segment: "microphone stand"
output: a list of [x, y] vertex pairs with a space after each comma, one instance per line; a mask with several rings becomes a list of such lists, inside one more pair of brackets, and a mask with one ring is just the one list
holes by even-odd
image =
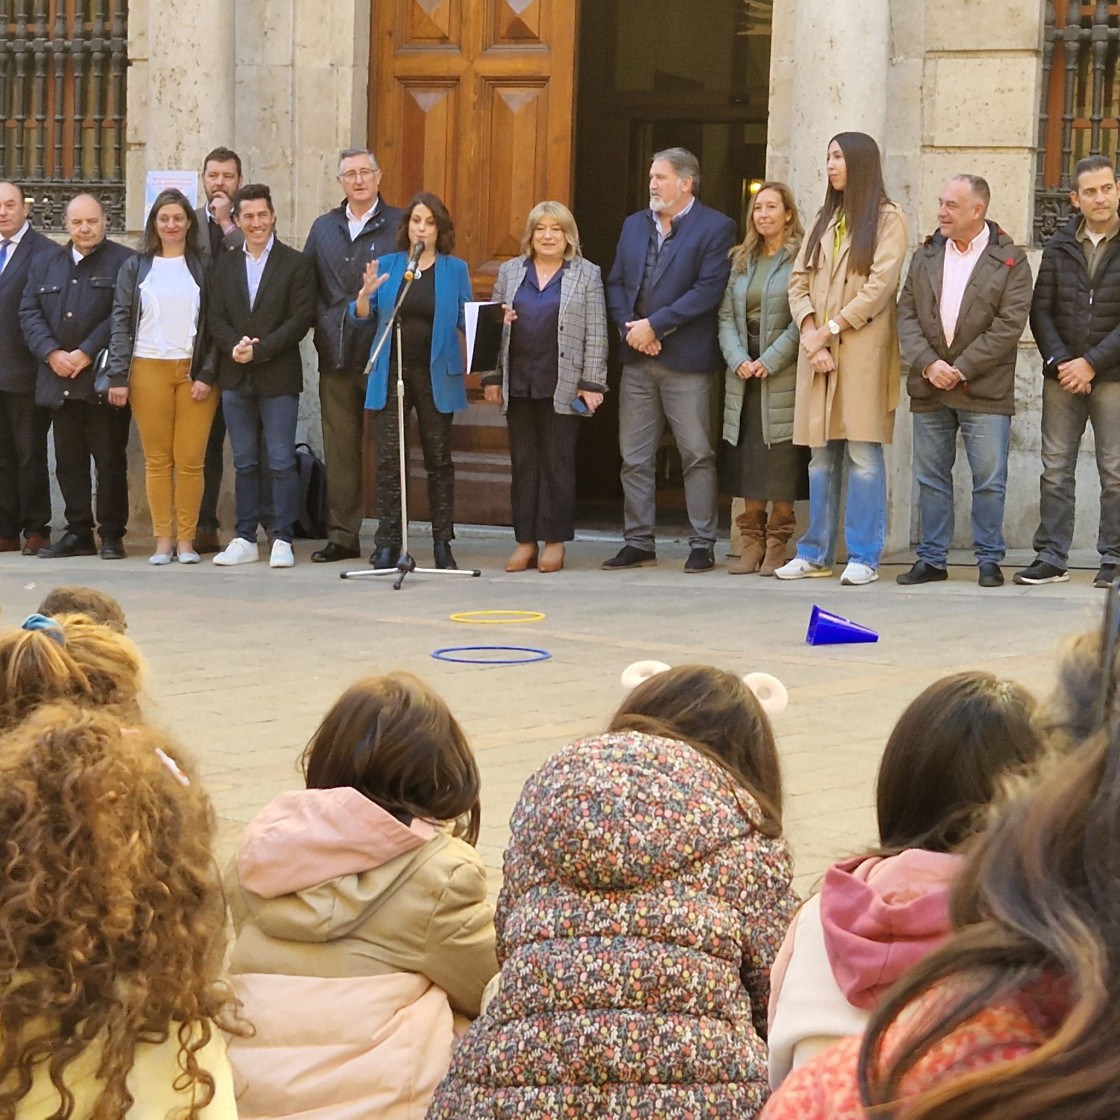
[[399, 314], [402, 304], [415, 276], [411, 265], [406, 272], [405, 279], [391, 312], [381, 330], [381, 335], [372, 351], [363, 374], [368, 377], [394, 329], [397, 343], [397, 367], [396, 386], [402, 540], [400, 556], [395, 566], [387, 568], [342, 571], [339, 578], [346, 579], [395, 575], [393, 590], [400, 590], [407, 575], [413, 572], [432, 575], [458, 577], [481, 577], [481, 569], [443, 569], [418, 567], [409, 550], [407, 485], [407, 457], [403, 369], [403, 355]]

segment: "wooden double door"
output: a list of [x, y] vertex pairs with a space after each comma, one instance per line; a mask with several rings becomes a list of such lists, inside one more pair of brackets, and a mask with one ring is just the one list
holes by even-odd
[[[518, 254], [527, 213], [537, 201], [548, 198], [570, 203], [572, 184], [574, 85], [578, 0], [374, 0], [371, 23], [370, 140], [383, 170], [382, 194], [397, 206], [421, 189], [437, 193], [446, 203], [456, 224], [456, 253], [469, 263], [476, 298], [488, 297], [500, 262]], [[457, 471], [456, 520], [494, 524], [509, 523], [509, 468], [505, 424], [499, 409], [483, 402], [477, 385], [469, 382], [469, 410], [456, 416], [454, 450]], [[426, 518], [427, 498], [419, 449], [413, 445], [410, 460], [412, 517]]]

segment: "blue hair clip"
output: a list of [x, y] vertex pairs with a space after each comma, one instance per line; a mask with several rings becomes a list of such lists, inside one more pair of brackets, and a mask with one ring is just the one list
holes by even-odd
[[57, 621], [40, 613], [32, 613], [26, 617], [20, 625], [21, 629], [29, 631], [42, 631], [61, 645], [66, 646], [66, 639], [64, 631]]

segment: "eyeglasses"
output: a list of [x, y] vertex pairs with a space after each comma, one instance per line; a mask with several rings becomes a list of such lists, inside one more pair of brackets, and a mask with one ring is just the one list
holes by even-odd
[[374, 178], [380, 174], [380, 170], [368, 168], [369, 169], [352, 169], [340, 174], [339, 178], [345, 182], [350, 183]]
[[1113, 667], [1120, 638], [1120, 579], [1116, 579], [1109, 587], [1106, 593], [1106, 599], [1100, 644], [1101, 651], [1100, 672], [1100, 680], [1095, 717], [1095, 727], [1099, 728], [1104, 727], [1108, 719], [1114, 698], [1114, 691], [1113, 687], [1114, 675]]

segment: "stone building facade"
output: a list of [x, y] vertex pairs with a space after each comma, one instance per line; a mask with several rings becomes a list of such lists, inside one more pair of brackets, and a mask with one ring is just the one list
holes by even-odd
[[[846, 128], [866, 131], [881, 139], [889, 189], [906, 210], [915, 244], [934, 227], [938, 186], [949, 173], [981, 172], [993, 186], [992, 216], [1018, 241], [1029, 241], [1032, 226], [1044, 21], [1050, 0], [743, 0], [756, 35], [759, 19], [772, 20], [765, 133], [765, 175], [789, 180], [810, 215], [824, 194], [823, 157], [828, 137]], [[133, 0], [129, 5], [127, 131], [127, 220], [132, 231], [142, 226], [143, 177], [149, 168], [194, 167], [207, 148], [225, 142], [243, 154], [248, 178], [271, 183], [277, 201], [281, 236], [299, 245], [315, 216], [339, 200], [333, 165], [338, 149], [370, 140], [383, 76], [377, 73], [378, 44], [370, 38], [385, 31], [384, 0], [333, 0], [329, 5], [293, 0]], [[1039, 361], [1029, 338], [1022, 341], [1006, 528], [1010, 547], [1028, 547], [1037, 520], [1040, 404]], [[909, 419], [901, 410], [891, 451], [890, 548], [905, 548], [913, 530]], [[579, 22], [579, 0], [476, 0], [522, 27]], [[1080, 466], [1077, 547], [1092, 547], [1096, 531], [1097, 487], [1091, 447], [1087, 439]], [[415, 9], [416, 18], [445, 26], [472, 8], [470, 0], [392, 0], [397, 10]], [[572, 138], [595, 122], [575, 118], [576, 96], [568, 76]], [[957, 544], [968, 546], [968, 515], [958, 517]], [[958, 479], [961, 511], [967, 510], [966, 469]], [[314, 430], [314, 391], [308, 393], [307, 426]]]

